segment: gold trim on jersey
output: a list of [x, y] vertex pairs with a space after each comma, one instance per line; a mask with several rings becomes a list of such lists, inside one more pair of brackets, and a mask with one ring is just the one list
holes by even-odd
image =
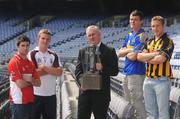
[[[147, 65], [146, 74], [148, 77], [155, 78], [163, 76], [172, 77], [172, 73], [171, 68], [169, 61], [169, 59], [166, 60], [166, 61], [160, 64], [150, 64], [148, 63]], [[149, 53], [155, 52], [157, 51], [161, 51], [164, 45], [165, 41], [166, 40], [167, 40], [166, 43], [169, 42], [168, 47], [167, 45], [167, 50], [170, 50], [171, 47], [172, 49], [173, 41], [167, 37], [164, 38], [166, 39], [162, 39], [162, 36], [161, 38], [155, 41], [155, 39], [148, 40], [147, 43], [147, 49]]]

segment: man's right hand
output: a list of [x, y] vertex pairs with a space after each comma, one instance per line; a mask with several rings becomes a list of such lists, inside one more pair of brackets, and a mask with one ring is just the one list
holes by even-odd
[[120, 57], [124, 57], [129, 53], [133, 52], [133, 48], [129, 48], [123, 47], [125, 48], [121, 48], [118, 53], [119, 58]]
[[39, 74], [41, 76], [46, 75], [48, 73], [45, 71], [45, 67], [47, 67], [43, 64], [39, 65], [37, 70], [36, 70]]
[[81, 86], [80, 89], [82, 91], [86, 91], [88, 89], [86, 88]]

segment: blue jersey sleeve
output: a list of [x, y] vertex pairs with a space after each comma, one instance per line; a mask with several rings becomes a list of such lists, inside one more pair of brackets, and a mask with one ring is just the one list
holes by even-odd
[[121, 48], [122, 48], [126, 47], [127, 43], [127, 42], [129, 35], [127, 35], [124, 40], [121, 46]]
[[136, 39], [136, 44], [133, 51], [136, 53], [142, 52], [143, 49], [145, 45], [147, 38], [148, 38], [146, 33], [144, 32], [140, 34], [139, 35], [137, 41]]

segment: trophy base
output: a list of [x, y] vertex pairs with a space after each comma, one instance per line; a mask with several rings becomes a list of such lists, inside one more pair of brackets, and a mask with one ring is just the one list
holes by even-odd
[[100, 73], [96, 72], [94, 73], [88, 72], [84, 74], [83, 75], [80, 81], [81, 82], [81, 86], [83, 89], [92, 90], [100, 90], [101, 89], [102, 81], [102, 76], [98, 74]]

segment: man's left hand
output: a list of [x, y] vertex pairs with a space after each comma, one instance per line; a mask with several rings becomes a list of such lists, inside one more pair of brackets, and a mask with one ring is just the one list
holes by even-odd
[[101, 71], [103, 67], [101, 63], [96, 63], [96, 69], [99, 71]]

